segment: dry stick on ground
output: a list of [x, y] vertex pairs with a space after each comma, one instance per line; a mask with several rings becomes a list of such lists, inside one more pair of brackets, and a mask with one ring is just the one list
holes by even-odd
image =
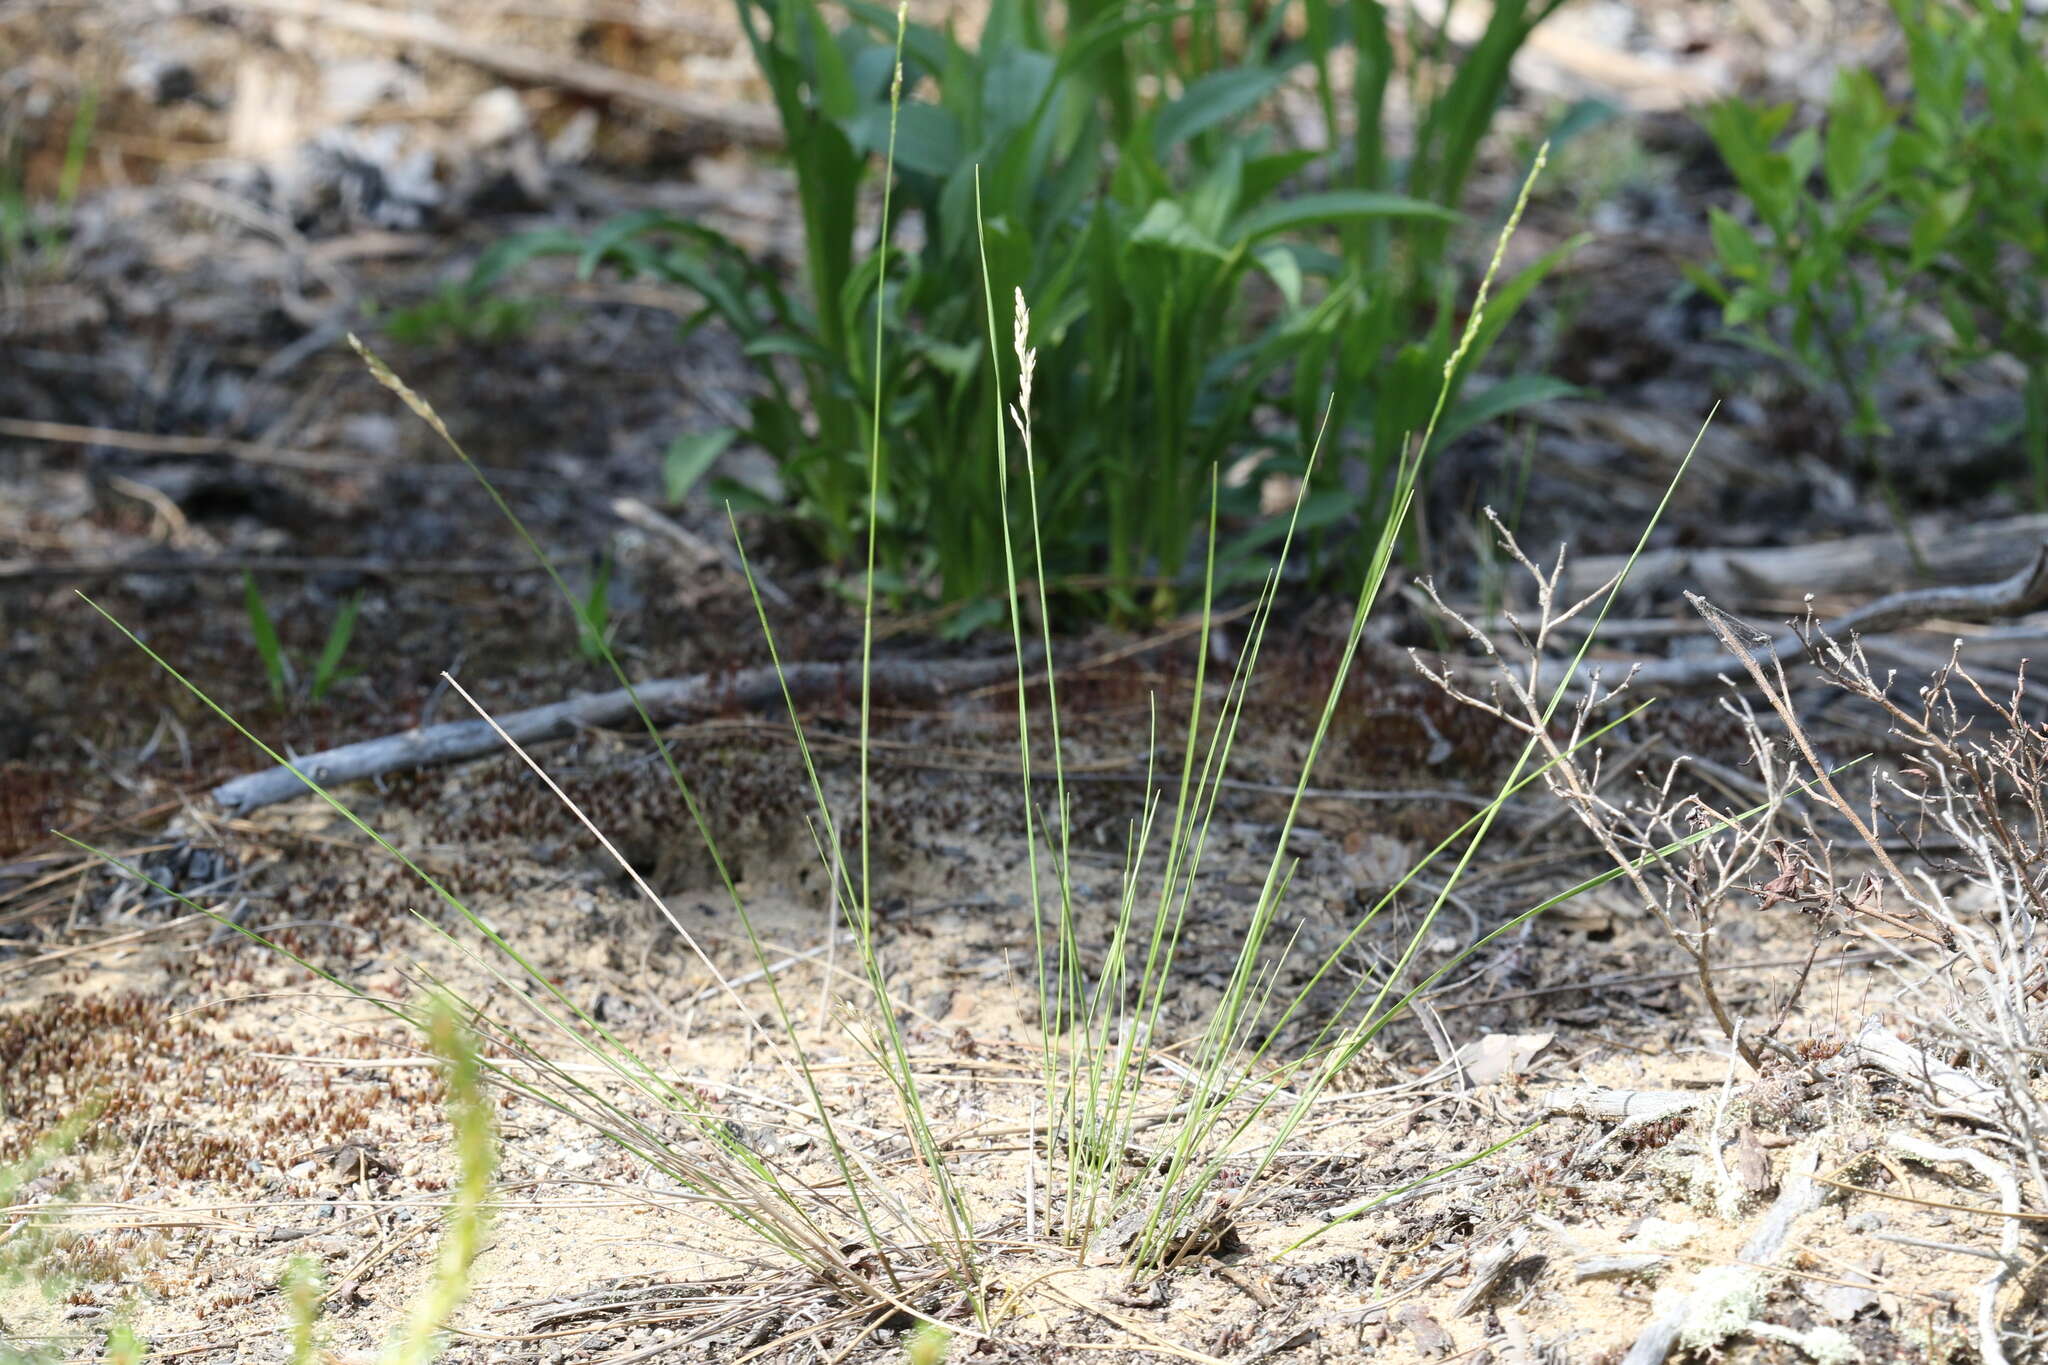
[[[1628, 575], [1632, 593], [1640, 593], [1659, 585], [1678, 583], [1730, 600], [1772, 595], [1794, 584], [1799, 592], [1861, 595], [1910, 585], [1914, 571], [1906, 540], [1894, 531], [1774, 548], [1652, 550], [1638, 557]], [[1913, 533], [1938, 579], [1951, 582], [1979, 581], [2014, 569], [2032, 546], [2048, 537], [2048, 514], [2034, 513], [2000, 520], [1964, 522], [1935, 517], [1916, 519]], [[1566, 592], [1585, 592], [1621, 573], [1631, 557], [1614, 554], [1578, 558], [1567, 568]]]
[[[783, 681], [798, 704], [858, 695], [862, 680], [859, 664], [797, 663], [782, 668], [760, 667], [726, 675], [708, 674], [654, 681], [511, 713], [498, 720], [505, 733], [523, 745], [561, 737], [581, 728], [614, 725], [635, 716], [635, 698], [656, 719], [675, 719], [733, 708], [758, 708], [781, 705]], [[325, 786], [498, 752], [502, 743], [488, 722], [464, 720], [338, 747], [299, 759], [295, 765], [276, 767], [230, 780], [213, 790], [214, 799], [229, 812], [243, 813], [306, 793], [311, 782]], [[871, 671], [875, 697], [893, 704], [928, 703], [958, 689], [980, 685], [1017, 668], [1014, 658], [964, 661], [875, 660]]]
[[[2025, 614], [2048, 604], [2048, 544], [2042, 544], [2026, 567], [2004, 579], [1989, 584], [1918, 589], [1887, 595], [1848, 613], [1828, 625], [1827, 635], [1874, 634], [1903, 629], [1935, 618], [1981, 620]], [[1726, 660], [1718, 655], [1660, 660], [1637, 666], [1631, 679], [1637, 687], [1674, 690], [1710, 685], [1726, 671]], [[1797, 660], [1808, 651], [1808, 632], [1790, 630], [1760, 641], [1781, 664]], [[1704, 598], [1688, 591], [1686, 598], [1707, 615]], [[1725, 645], [1729, 642], [1710, 614], [1708, 624]]]
[[1929, 1114], [1985, 1128], [2002, 1129], [2002, 1096], [1998, 1087], [1974, 1074], [1939, 1061], [1925, 1050], [1900, 1039], [1879, 1019], [1866, 1020], [1855, 1038], [1851, 1055], [1859, 1064], [1881, 1071], [1915, 1091]]
[[211, 436], [161, 435], [110, 428], [0, 417], [0, 436], [70, 445], [105, 446], [152, 454], [195, 456], [228, 456], [254, 463], [320, 471], [358, 473], [377, 468], [377, 462], [353, 456], [289, 449], [273, 449], [254, 442]]

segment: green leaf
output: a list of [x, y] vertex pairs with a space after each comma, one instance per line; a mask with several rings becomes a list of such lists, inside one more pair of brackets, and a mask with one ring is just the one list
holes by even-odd
[[1261, 203], [1277, 192], [1280, 187], [1318, 159], [1319, 153], [1309, 150], [1254, 157], [1246, 162], [1240, 184], [1240, 194], [1243, 201], [1249, 203]]
[[[886, 109], [889, 88], [893, 80], [895, 67], [895, 50], [893, 42], [872, 42], [855, 52], [849, 63], [849, 69], [856, 92], [863, 99], [879, 104]], [[906, 72], [906, 85], [912, 78]]]
[[1710, 235], [1722, 268], [1731, 276], [1747, 282], [1762, 281], [1764, 274], [1764, 263], [1761, 251], [1751, 234], [1734, 217], [1717, 206], [1710, 209]]
[[1006, 614], [1005, 603], [991, 596], [967, 601], [939, 627], [941, 638], [949, 640], [964, 640], [980, 630], [1003, 620]]
[[1553, 156], [1562, 147], [1579, 136], [1619, 120], [1623, 113], [1622, 109], [1609, 101], [1597, 98], [1583, 98], [1576, 101], [1558, 118], [1544, 139], [1550, 144]]
[[1899, 131], [1891, 140], [1887, 152], [1887, 174], [1895, 179], [1904, 181], [1929, 169], [1938, 159], [1937, 149], [1933, 139], [1920, 129], [1908, 127]]
[[585, 247], [585, 234], [562, 228], [549, 228], [512, 236], [493, 244], [481, 253], [471, 271], [467, 284], [472, 291], [484, 290], [529, 261], [544, 256], [577, 254]]
[[763, 492], [734, 478], [720, 477], [711, 480], [707, 487], [709, 494], [717, 501], [728, 506], [737, 514], [774, 512], [780, 504]]
[[1502, 416], [1538, 403], [1579, 396], [1584, 392], [1579, 387], [1550, 376], [1527, 374], [1509, 377], [1491, 385], [1473, 397], [1461, 399], [1444, 417], [1435, 441], [1440, 449], [1462, 435]]
[[1969, 211], [1975, 188], [1967, 183], [1936, 196], [1924, 206], [1912, 224], [1909, 245], [1909, 268], [1916, 271], [1923, 269], [1942, 249]]
[[752, 338], [781, 320], [773, 308], [763, 310], [755, 306], [738, 272], [721, 270], [693, 245], [679, 244], [658, 258], [655, 268], [659, 278], [686, 285], [702, 296], [708, 306], [743, 338]]
[[[1326, 528], [1357, 512], [1358, 500], [1347, 491], [1328, 489], [1311, 492], [1303, 498], [1294, 520], [1296, 533]], [[1255, 556], [1264, 559], [1271, 546], [1278, 542], [1287, 531], [1289, 517], [1272, 515], [1238, 537], [1218, 553], [1219, 561], [1228, 562], [1242, 561]]]
[[787, 356], [829, 368], [837, 367], [838, 358], [814, 337], [790, 333], [762, 335], [742, 348], [743, 354], [752, 359], [763, 359], [778, 356]]
[[618, 252], [635, 238], [655, 230], [676, 228], [686, 226], [664, 210], [651, 209], [625, 214], [608, 222], [587, 237], [577, 265], [577, 274], [580, 279], [589, 279], [598, 265]]
[[1055, 60], [1048, 54], [1026, 50], [1011, 50], [998, 56], [988, 66], [983, 93], [984, 115], [987, 121], [983, 137], [992, 142], [999, 142], [1023, 127], [1034, 118], [1051, 87], [1056, 71]]
[[[904, 103], [899, 111], [895, 157], [897, 169], [941, 179], [961, 167], [964, 156], [964, 142], [958, 121], [950, 112], [927, 103]], [[865, 155], [883, 155], [888, 147], [890, 112], [886, 104], [871, 104], [845, 122], [844, 129], [851, 144]]]
[[1838, 76], [1829, 114], [1823, 150], [1823, 169], [1830, 194], [1844, 202], [1860, 194], [1876, 175], [1884, 155], [1883, 142], [1891, 124], [1891, 113], [1875, 77], [1867, 71], [1845, 70]]
[[1186, 197], [1186, 207], [1190, 220], [1207, 235], [1213, 236], [1221, 231], [1239, 205], [1244, 163], [1242, 150], [1233, 143], [1226, 146], [1214, 166], [1195, 184]]
[[1287, 304], [1290, 313], [1297, 312], [1302, 308], [1304, 276], [1298, 261], [1293, 253], [1280, 246], [1268, 245], [1255, 250], [1254, 257], [1262, 271], [1269, 277], [1280, 291]]
[[1685, 262], [1680, 265], [1681, 272], [1686, 280], [1702, 293], [1725, 307], [1730, 297], [1730, 292], [1725, 282], [1711, 270], [1693, 262]]
[[1404, 195], [1372, 191], [1340, 190], [1306, 194], [1261, 206], [1240, 216], [1225, 235], [1232, 244], [1248, 243], [1273, 234], [1304, 227], [1333, 226], [1346, 222], [1386, 218], [1456, 221], [1459, 215], [1438, 205]]
[[810, 95], [826, 118], [838, 120], [850, 117], [858, 106], [860, 96], [855, 86], [852, 65], [844, 46], [829, 30], [820, 8], [806, 5], [800, 9], [799, 24], [808, 29], [806, 48], [812, 59], [805, 73]]
[[576, 604], [579, 650], [588, 661], [595, 662], [603, 658], [608, 644], [609, 608], [609, 591], [612, 569], [611, 560], [607, 557], [599, 559], [588, 594]]
[[1130, 235], [1129, 240], [1132, 245], [1150, 245], [1184, 253], [1204, 255], [1220, 259], [1227, 259], [1228, 253], [1223, 247], [1193, 224], [1179, 202], [1163, 199], [1154, 203]]
[[984, 348], [979, 338], [956, 344], [923, 334], [914, 334], [903, 339], [908, 350], [924, 359], [962, 385], [969, 383], [977, 374], [982, 364]]
[[1724, 303], [1723, 323], [1732, 328], [1744, 327], [1764, 317], [1780, 300], [1772, 294], [1758, 288], [1746, 286], [1736, 290]]
[[1802, 130], [1787, 143], [1784, 154], [1790, 166], [1792, 175], [1791, 187], [1794, 191], [1803, 190], [1818, 162], [1820, 154], [1819, 132], [1810, 127]]
[[738, 431], [731, 427], [720, 427], [705, 431], [678, 435], [667, 447], [663, 461], [665, 500], [671, 504], [680, 503], [704, 476], [716, 460], [736, 439]]
[[1353, 273], [1350, 266], [1341, 256], [1320, 247], [1297, 241], [1271, 243], [1259, 250], [1277, 250], [1289, 255], [1304, 275], [1334, 280], [1347, 277]]
[[1281, 82], [1284, 72], [1260, 67], [1226, 69], [1210, 73], [1193, 82], [1180, 97], [1161, 110], [1153, 129], [1155, 151], [1162, 156], [1182, 143], [1257, 106]]

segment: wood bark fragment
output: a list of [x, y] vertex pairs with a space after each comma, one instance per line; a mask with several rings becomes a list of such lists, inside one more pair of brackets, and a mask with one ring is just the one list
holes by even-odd
[[553, 476], [536, 475], [532, 470], [485, 466], [468, 467], [456, 462], [436, 463], [401, 462], [348, 454], [271, 447], [262, 443], [199, 435], [161, 435], [111, 428], [0, 417], [0, 436], [75, 446], [104, 446], [143, 453], [233, 460], [251, 464], [364, 476], [431, 479], [474, 479], [479, 471], [498, 484], [552, 484]]
[[157, 555], [85, 560], [0, 560], [0, 583], [46, 580], [100, 580], [137, 574], [201, 576], [244, 573], [308, 577], [326, 575], [360, 575], [377, 578], [526, 576], [545, 572], [546, 567], [532, 560], [401, 560], [366, 558], [196, 554], [180, 558]]
[[[238, 777], [216, 787], [211, 795], [226, 811], [241, 814], [307, 793], [309, 780], [325, 787], [396, 771], [462, 760], [498, 751], [503, 745], [488, 723], [478, 720], [441, 724], [346, 745], [298, 759], [295, 765], [276, 767]], [[706, 715], [729, 709], [763, 709], [781, 705], [783, 687], [774, 668], [762, 667], [725, 675], [705, 674], [646, 682], [635, 689], [641, 704], [659, 721]], [[872, 675], [874, 696], [898, 705], [933, 701], [954, 690], [984, 685], [1016, 674], [1014, 658], [962, 661], [875, 660]], [[623, 688], [506, 714], [497, 722], [512, 739], [524, 745], [564, 736], [580, 728], [615, 725], [634, 717], [633, 696]], [[860, 687], [859, 664], [795, 663], [782, 669], [791, 694], [800, 705], [834, 697], [857, 698]]]

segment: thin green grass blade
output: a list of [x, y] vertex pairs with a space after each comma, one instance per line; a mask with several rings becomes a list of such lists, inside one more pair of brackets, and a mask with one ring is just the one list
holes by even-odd
[[331, 626], [316, 664], [310, 690], [310, 698], [316, 702], [321, 701], [340, 676], [342, 662], [350, 643], [364, 594], [359, 590], [344, 602]]
[[244, 571], [244, 604], [251, 631], [274, 701], [282, 707], [289, 687], [290, 667], [266, 603], [252, 573]]

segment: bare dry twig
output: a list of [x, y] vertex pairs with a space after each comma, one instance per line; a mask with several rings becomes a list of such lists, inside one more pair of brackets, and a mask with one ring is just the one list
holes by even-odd
[[[859, 694], [859, 664], [798, 663], [784, 666], [780, 676], [773, 667], [650, 681], [631, 691], [618, 689], [507, 714], [498, 720], [505, 733], [523, 745], [560, 737], [581, 728], [613, 725], [635, 715], [635, 698], [653, 717], [671, 719], [735, 708], [748, 709], [781, 705], [783, 680], [798, 703]], [[213, 789], [214, 800], [230, 812], [243, 813], [307, 793], [309, 781], [326, 786], [498, 752], [502, 742], [490, 725], [480, 720], [442, 724], [343, 746], [299, 759], [295, 766], [281, 766], [235, 778]], [[871, 676], [875, 695], [899, 703], [979, 685], [1016, 668], [1013, 659], [961, 661], [875, 660]]]

